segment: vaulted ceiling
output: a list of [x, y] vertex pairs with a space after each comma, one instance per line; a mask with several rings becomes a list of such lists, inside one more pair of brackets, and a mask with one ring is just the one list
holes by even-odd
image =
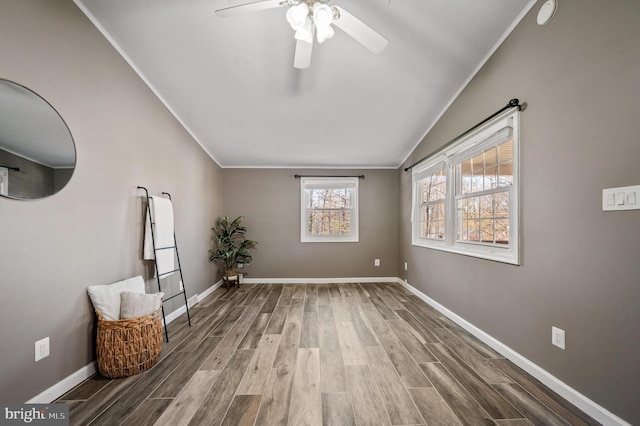
[[215, 10], [246, 3], [252, 0], [74, 0], [77, 4], [203, 148], [221, 167], [322, 167], [395, 168], [401, 164], [470, 79], [535, 2], [531, 0], [332, 0], [329, 5], [337, 5], [350, 12], [386, 38], [389, 44], [382, 53], [375, 55], [337, 28], [335, 36], [322, 44], [314, 43], [310, 68], [302, 70], [293, 68], [295, 43], [293, 31], [285, 19], [286, 8], [282, 7], [224, 18], [214, 15]]

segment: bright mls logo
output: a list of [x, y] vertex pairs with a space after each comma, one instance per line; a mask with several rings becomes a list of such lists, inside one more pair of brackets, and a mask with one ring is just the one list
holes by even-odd
[[69, 408], [67, 404], [36, 404], [6, 405], [0, 404], [1, 413], [0, 422], [1, 425], [8, 425], [31, 424], [41, 426], [49, 425], [58, 426], [69, 426]]

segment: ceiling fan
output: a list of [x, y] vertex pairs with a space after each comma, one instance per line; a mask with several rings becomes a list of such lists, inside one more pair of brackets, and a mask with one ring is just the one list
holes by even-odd
[[295, 32], [296, 46], [294, 61], [294, 67], [300, 69], [308, 68], [310, 64], [314, 35], [320, 44], [334, 35], [332, 24], [345, 32], [375, 54], [382, 52], [388, 44], [387, 40], [356, 17], [339, 6], [330, 6], [326, 4], [331, 0], [259, 0], [252, 2], [215, 10], [216, 15], [220, 17], [227, 17], [250, 12], [281, 7], [288, 7], [286, 14], [286, 19]]

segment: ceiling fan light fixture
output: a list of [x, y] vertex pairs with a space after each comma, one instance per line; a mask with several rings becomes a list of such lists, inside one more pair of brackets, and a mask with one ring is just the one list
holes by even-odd
[[331, 8], [325, 4], [321, 3], [314, 3], [313, 8], [313, 20], [317, 27], [327, 27], [331, 25], [333, 18], [333, 12]]
[[303, 26], [296, 31], [295, 35], [295, 39], [306, 42], [310, 44], [313, 43], [313, 32], [311, 19], [307, 18]]
[[297, 31], [303, 28], [306, 24], [307, 18], [309, 14], [309, 6], [305, 3], [301, 3], [296, 5], [292, 6], [288, 9], [286, 14], [286, 18], [293, 30]]
[[328, 27], [317, 27], [317, 39], [319, 43], [322, 43], [328, 39], [333, 37], [335, 33], [332, 27], [330, 26], [326, 26]]
[[316, 27], [317, 33], [317, 39], [319, 43], [322, 43], [328, 39], [334, 36], [334, 31], [331, 25], [333, 18], [334, 14], [332, 9], [325, 4], [321, 3], [314, 3], [313, 8], [313, 20]]

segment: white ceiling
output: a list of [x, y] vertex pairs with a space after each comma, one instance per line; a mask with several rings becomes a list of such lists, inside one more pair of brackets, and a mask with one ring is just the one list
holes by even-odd
[[335, 37], [320, 45], [314, 44], [310, 69], [300, 70], [292, 68], [295, 43], [292, 31], [285, 19], [285, 7], [220, 19], [213, 13], [217, 9], [246, 3], [250, 0], [74, 0], [215, 161], [223, 167], [339, 167], [372, 168], [398, 167], [493, 51], [533, 5], [536, 0], [332, 0], [384, 36], [390, 43], [381, 54], [375, 55], [337, 28]]

